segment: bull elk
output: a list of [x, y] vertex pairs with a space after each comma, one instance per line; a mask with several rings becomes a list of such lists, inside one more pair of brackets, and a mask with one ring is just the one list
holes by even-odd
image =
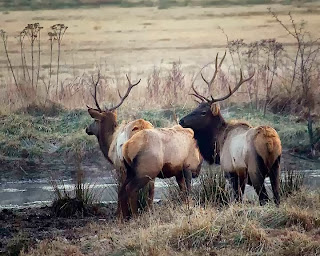
[[[120, 208], [125, 209], [127, 197], [136, 194], [138, 190], [146, 185], [149, 181], [153, 181], [156, 177], [161, 178], [169, 178], [175, 176], [181, 190], [184, 191], [190, 191], [191, 182], [191, 178], [199, 175], [202, 162], [202, 158], [196, 143], [192, 129], [184, 128], [179, 125], [176, 125], [171, 128], [163, 128], [143, 130], [132, 136], [122, 147], [123, 155], [127, 171], [127, 178], [120, 189], [119, 196], [122, 204]], [[132, 212], [137, 213], [137, 205], [131, 205]], [[125, 210], [128, 214], [128, 209]]]
[[[249, 80], [253, 77], [254, 73], [244, 80], [242, 72], [240, 69], [240, 80], [232, 90], [229, 86], [229, 93], [221, 98], [205, 97], [199, 94], [192, 83], [193, 96], [200, 100], [198, 107], [180, 120], [180, 125], [193, 129], [201, 153], [205, 160], [210, 164], [216, 163], [221, 164], [221, 168], [232, 185], [237, 200], [241, 200], [245, 190], [246, 183], [253, 186], [259, 197], [259, 201], [262, 206], [269, 200], [264, 183], [265, 177], [270, 177], [271, 184], [274, 197], [274, 201], [278, 206], [280, 202], [279, 192], [280, 188], [280, 161], [282, 150], [280, 138], [277, 133], [272, 127], [266, 126], [253, 127], [247, 123], [235, 121], [227, 123], [221, 114], [218, 102], [225, 100], [238, 90], [241, 85]], [[212, 78], [209, 82], [201, 75], [206, 84], [211, 87], [226, 54], [224, 56], [218, 66], [218, 55], [217, 53], [215, 64], [215, 71]]]
[[[124, 182], [126, 174], [122, 153], [122, 145], [136, 133], [144, 129], [154, 129], [151, 123], [142, 119], [135, 120], [131, 122], [127, 123], [118, 124], [117, 120], [116, 109], [121, 106], [124, 101], [128, 96], [132, 88], [139, 84], [140, 80], [136, 83], [132, 84], [127, 75], [128, 84], [129, 85], [124, 96], [119, 95], [121, 101], [115, 106], [105, 110], [101, 109], [98, 103], [97, 96], [97, 89], [100, 79], [100, 72], [96, 81], [95, 82], [92, 76], [92, 82], [94, 86], [94, 93], [92, 93], [97, 109], [95, 109], [88, 107], [88, 111], [90, 115], [95, 121], [86, 128], [86, 133], [89, 135], [95, 135], [98, 140], [100, 148], [106, 158], [116, 169], [116, 170], [120, 184]], [[153, 199], [154, 187], [154, 183], [150, 181], [149, 186], [148, 205], [151, 205]], [[130, 201], [137, 201], [139, 197], [134, 197], [130, 196]], [[122, 210], [119, 208], [120, 204], [118, 199], [118, 210], [117, 211], [120, 216]]]

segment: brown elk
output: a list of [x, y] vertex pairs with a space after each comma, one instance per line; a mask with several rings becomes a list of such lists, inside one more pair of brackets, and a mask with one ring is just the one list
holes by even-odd
[[[279, 192], [280, 188], [280, 161], [282, 150], [280, 138], [275, 130], [268, 126], [263, 126], [253, 127], [246, 123], [242, 122], [227, 122], [221, 114], [219, 106], [217, 103], [226, 99], [236, 92], [241, 85], [252, 78], [254, 73], [244, 80], [240, 69], [240, 80], [233, 90], [229, 87], [229, 94], [220, 98], [207, 98], [199, 94], [192, 84], [193, 93], [191, 94], [201, 100], [199, 106], [186, 116], [181, 119], [180, 123], [183, 127], [187, 127], [193, 129], [201, 153], [205, 160], [210, 164], [216, 163], [221, 165], [222, 169], [232, 185], [237, 200], [242, 200], [242, 196], [245, 190], [246, 183], [253, 186], [259, 196], [259, 200], [261, 205], [265, 204], [268, 199], [267, 191], [264, 185], [264, 181], [266, 177], [270, 177], [275, 202], [278, 206], [280, 202]], [[225, 55], [218, 66], [218, 53], [215, 63], [215, 71], [213, 77], [209, 82], [202, 76], [203, 79], [210, 88], [213, 83]]]
[[[147, 184], [150, 180], [154, 180], [156, 177], [161, 178], [169, 178], [175, 176], [181, 190], [184, 191], [190, 191], [191, 182], [191, 178], [199, 175], [202, 162], [202, 158], [198, 148], [194, 139], [194, 133], [192, 129], [184, 128], [179, 125], [169, 128], [160, 128], [140, 131], [134, 135], [124, 144], [122, 149], [126, 167], [127, 167], [127, 178], [120, 190], [119, 195], [122, 204], [121, 207], [123, 210], [126, 206], [125, 202], [128, 196], [136, 194], [138, 190]], [[137, 212], [137, 205], [131, 205], [133, 214]]]
[[[132, 84], [127, 75], [127, 78], [129, 85], [125, 94], [122, 98], [119, 92], [120, 102], [115, 106], [105, 110], [101, 110], [97, 98], [97, 88], [99, 84], [100, 77], [100, 73], [98, 73], [97, 81], [92, 80], [94, 87], [94, 92], [92, 95], [94, 99], [97, 109], [95, 109], [88, 107], [88, 111], [90, 115], [95, 121], [85, 129], [88, 135], [95, 135], [98, 140], [100, 148], [104, 155], [111, 164], [113, 164], [116, 169], [120, 184], [124, 182], [126, 173], [122, 155], [122, 145], [137, 132], [144, 129], [152, 129], [153, 127], [151, 123], [141, 119], [135, 120], [131, 122], [118, 125], [117, 119], [116, 110], [121, 105], [128, 96], [132, 88], [138, 84], [139, 84], [140, 80], [136, 83]], [[148, 203], [149, 205], [153, 202], [154, 186], [154, 182], [149, 182], [149, 194]], [[130, 197], [130, 201], [137, 201], [138, 197]], [[119, 199], [118, 201], [118, 213], [120, 216]]]

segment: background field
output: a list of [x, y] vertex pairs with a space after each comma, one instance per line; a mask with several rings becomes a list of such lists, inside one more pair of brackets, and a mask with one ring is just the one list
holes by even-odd
[[[145, 8], [141, 7], [137, 8], [106, 7], [86, 9], [73, 9], [26, 11], [4, 11], [0, 17], [0, 21], [9, 36], [8, 41], [8, 51], [17, 76], [21, 76], [20, 46], [15, 36], [29, 23], [39, 22], [44, 28], [42, 32], [42, 49], [40, 77], [47, 82], [49, 59], [49, 48], [47, 32], [52, 24], [63, 23], [69, 27], [62, 42], [62, 51], [60, 73], [60, 82], [65, 85], [82, 76], [84, 72], [89, 73], [100, 68], [103, 74], [108, 80], [108, 84], [119, 86], [123, 85], [126, 73], [131, 73], [132, 79], [142, 78], [140, 88], [133, 93], [133, 99], [140, 98], [141, 102], [146, 95], [144, 89], [147, 85], [147, 79], [155, 65], [162, 70], [162, 76], [166, 76], [166, 71], [170, 69], [173, 62], [180, 61], [184, 76], [186, 94], [192, 77], [199, 71], [200, 67], [214, 59], [216, 53], [224, 54], [226, 44], [226, 38], [219, 27], [223, 28], [230, 40], [243, 39], [247, 43], [263, 39], [274, 38], [285, 45], [287, 52], [294, 56], [293, 40], [268, 12], [268, 5], [245, 5], [227, 7], [213, 6], [204, 7], [198, 6], [175, 7], [168, 9], [160, 9], [156, 7]], [[274, 4], [270, 6], [286, 24], [290, 24], [287, 14], [291, 10], [296, 21], [305, 20], [307, 29], [312, 32], [314, 38], [320, 37], [320, 33], [318, 29], [320, 9], [319, 3], [309, 3], [302, 6]], [[6, 85], [14, 83], [7, 67], [6, 55], [0, 54], [0, 61], [1, 71], [0, 75], [2, 98], [14, 97], [5, 89]], [[60, 102], [68, 107], [84, 107], [90, 100], [88, 90], [84, 91], [85, 83], [81, 89], [82, 95], [74, 95], [73, 99], [66, 98]], [[231, 60], [229, 54], [224, 64], [225, 69], [230, 68]], [[26, 47], [25, 52], [30, 68], [30, 48]], [[56, 70], [56, 56], [54, 54], [52, 72], [54, 77]], [[191, 97], [184, 97], [185, 101], [192, 102]], [[39, 84], [43, 86], [41, 78]]]

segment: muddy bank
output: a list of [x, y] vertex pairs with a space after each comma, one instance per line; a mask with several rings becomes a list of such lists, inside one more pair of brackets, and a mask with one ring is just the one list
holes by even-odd
[[5, 209], [0, 212], [0, 255], [18, 255], [19, 251], [24, 248], [26, 249], [45, 239], [52, 239], [59, 236], [64, 237], [69, 240], [77, 240], [80, 236], [79, 232], [77, 232], [77, 229], [91, 223], [103, 223], [113, 221], [115, 220], [116, 206], [115, 204], [106, 204], [102, 205], [97, 205], [91, 208], [86, 217], [76, 213], [72, 218], [66, 218], [56, 217], [50, 207], [31, 208], [16, 210], [11, 210]]

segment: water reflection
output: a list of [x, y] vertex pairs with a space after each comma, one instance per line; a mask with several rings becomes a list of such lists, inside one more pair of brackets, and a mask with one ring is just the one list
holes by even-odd
[[[38, 206], [45, 205], [49, 205], [54, 197], [54, 190], [49, 180], [45, 179], [36, 179], [34, 180], [20, 180], [0, 183], [0, 209], [7, 208], [18, 208]], [[97, 195], [97, 200], [104, 202], [115, 202], [117, 199], [117, 187], [112, 177], [108, 176], [88, 180], [88, 182], [84, 185], [94, 190], [94, 194]], [[320, 181], [320, 170], [304, 170], [305, 176], [305, 185], [312, 188], [318, 188]], [[164, 180], [157, 179], [155, 185], [155, 200], [160, 200], [164, 195], [166, 188], [171, 182]], [[66, 179], [58, 181], [58, 188], [71, 193], [74, 189], [74, 184], [71, 179]], [[250, 197], [254, 194], [253, 189], [248, 185], [246, 191], [249, 197]], [[269, 179], [266, 179], [266, 186], [270, 185]], [[193, 184], [197, 184], [197, 179], [193, 180]]]

